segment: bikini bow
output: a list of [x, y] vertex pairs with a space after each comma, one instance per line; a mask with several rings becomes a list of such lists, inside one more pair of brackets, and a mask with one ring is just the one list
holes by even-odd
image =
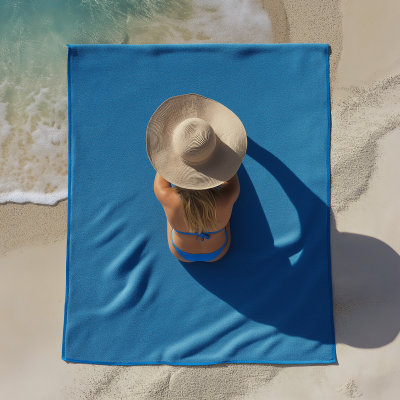
[[204, 241], [204, 238], [209, 239], [210, 239], [210, 236], [204, 233], [200, 233], [202, 234], [198, 234], [197, 238], [196, 236], [196, 241], [200, 235], [201, 238], [201, 241]]

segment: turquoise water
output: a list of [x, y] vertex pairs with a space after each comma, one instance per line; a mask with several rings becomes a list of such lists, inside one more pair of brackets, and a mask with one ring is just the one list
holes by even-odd
[[67, 197], [68, 165], [68, 155], [67, 44], [135, 44], [158, 43], [273, 43], [270, 16], [262, 9], [262, 0], [167, 0], [163, 1], [145, 0], [118, 1], [114, 0], [63, 0], [0, 0], [0, 204], [8, 201], [53, 204]]

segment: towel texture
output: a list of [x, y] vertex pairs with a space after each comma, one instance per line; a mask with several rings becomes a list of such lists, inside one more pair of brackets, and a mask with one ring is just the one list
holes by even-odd
[[[330, 113], [328, 44], [187, 44], [181, 45], [68, 45], [69, 153], [69, 177], [67, 259], [67, 274], [62, 359], [73, 362], [122, 365], [156, 364], [197, 365], [223, 363], [331, 363], [336, 361], [332, 303], [330, 260]], [[186, 93], [196, 93], [220, 102], [236, 113], [245, 126], [248, 137], [248, 151], [238, 172], [241, 190], [231, 217], [232, 240], [228, 253], [216, 263], [182, 263], [168, 249], [166, 216], [153, 191], [155, 172], [147, 156], [145, 134], [148, 121], [157, 107], [167, 98]]]

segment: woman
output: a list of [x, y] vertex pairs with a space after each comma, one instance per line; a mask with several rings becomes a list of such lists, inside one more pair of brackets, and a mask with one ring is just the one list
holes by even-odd
[[[224, 256], [230, 247], [231, 238], [229, 221], [231, 216], [233, 205], [238, 197], [240, 190], [239, 181], [236, 173], [232, 178], [220, 185], [220, 188], [215, 188], [200, 190], [193, 190], [174, 187], [157, 173], [154, 182], [154, 192], [164, 209], [167, 220], [167, 235], [170, 250], [175, 257], [184, 262], [191, 262], [198, 258], [202, 258], [202, 261], [212, 262], [218, 260]], [[203, 232], [196, 235], [188, 235], [187, 232]], [[194, 257], [185, 253], [203, 255], [203, 257]]]
[[197, 94], [186, 94], [168, 99], [161, 104], [152, 116], [148, 125], [146, 135], [146, 143], [148, 156], [157, 172], [154, 183], [154, 192], [164, 209], [167, 220], [167, 234], [170, 251], [178, 259], [184, 262], [202, 261], [211, 262], [217, 261], [225, 255], [230, 247], [231, 235], [229, 222], [233, 206], [239, 195], [240, 189], [237, 171], [243, 160], [247, 147], [247, 136], [243, 125], [238, 117], [230, 110], [220, 103]]

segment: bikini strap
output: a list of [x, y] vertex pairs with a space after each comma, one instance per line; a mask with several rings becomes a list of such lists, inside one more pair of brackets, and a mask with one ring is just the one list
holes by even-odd
[[205, 237], [207, 239], [210, 239], [210, 236], [206, 233], [197, 234], [199, 233], [182, 232], [180, 231], [175, 229], [176, 232], [187, 235], [197, 235], [196, 241], [197, 240], [199, 236], [201, 239], [201, 241], [204, 241]]
[[219, 230], [214, 232], [208, 232], [197, 234], [199, 233], [182, 232], [175, 229], [176, 232], [187, 235], [197, 235], [196, 241], [200, 236], [202, 242], [205, 239], [210, 239], [210, 236], [208, 235], [222, 231], [222, 230], [226, 228], [223, 228]]
[[[171, 187], [174, 187], [175, 185], [171, 183], [170, 182]], [[178, 194], [177, 194], [180, 201], [181, 201], [181, 199]]]

